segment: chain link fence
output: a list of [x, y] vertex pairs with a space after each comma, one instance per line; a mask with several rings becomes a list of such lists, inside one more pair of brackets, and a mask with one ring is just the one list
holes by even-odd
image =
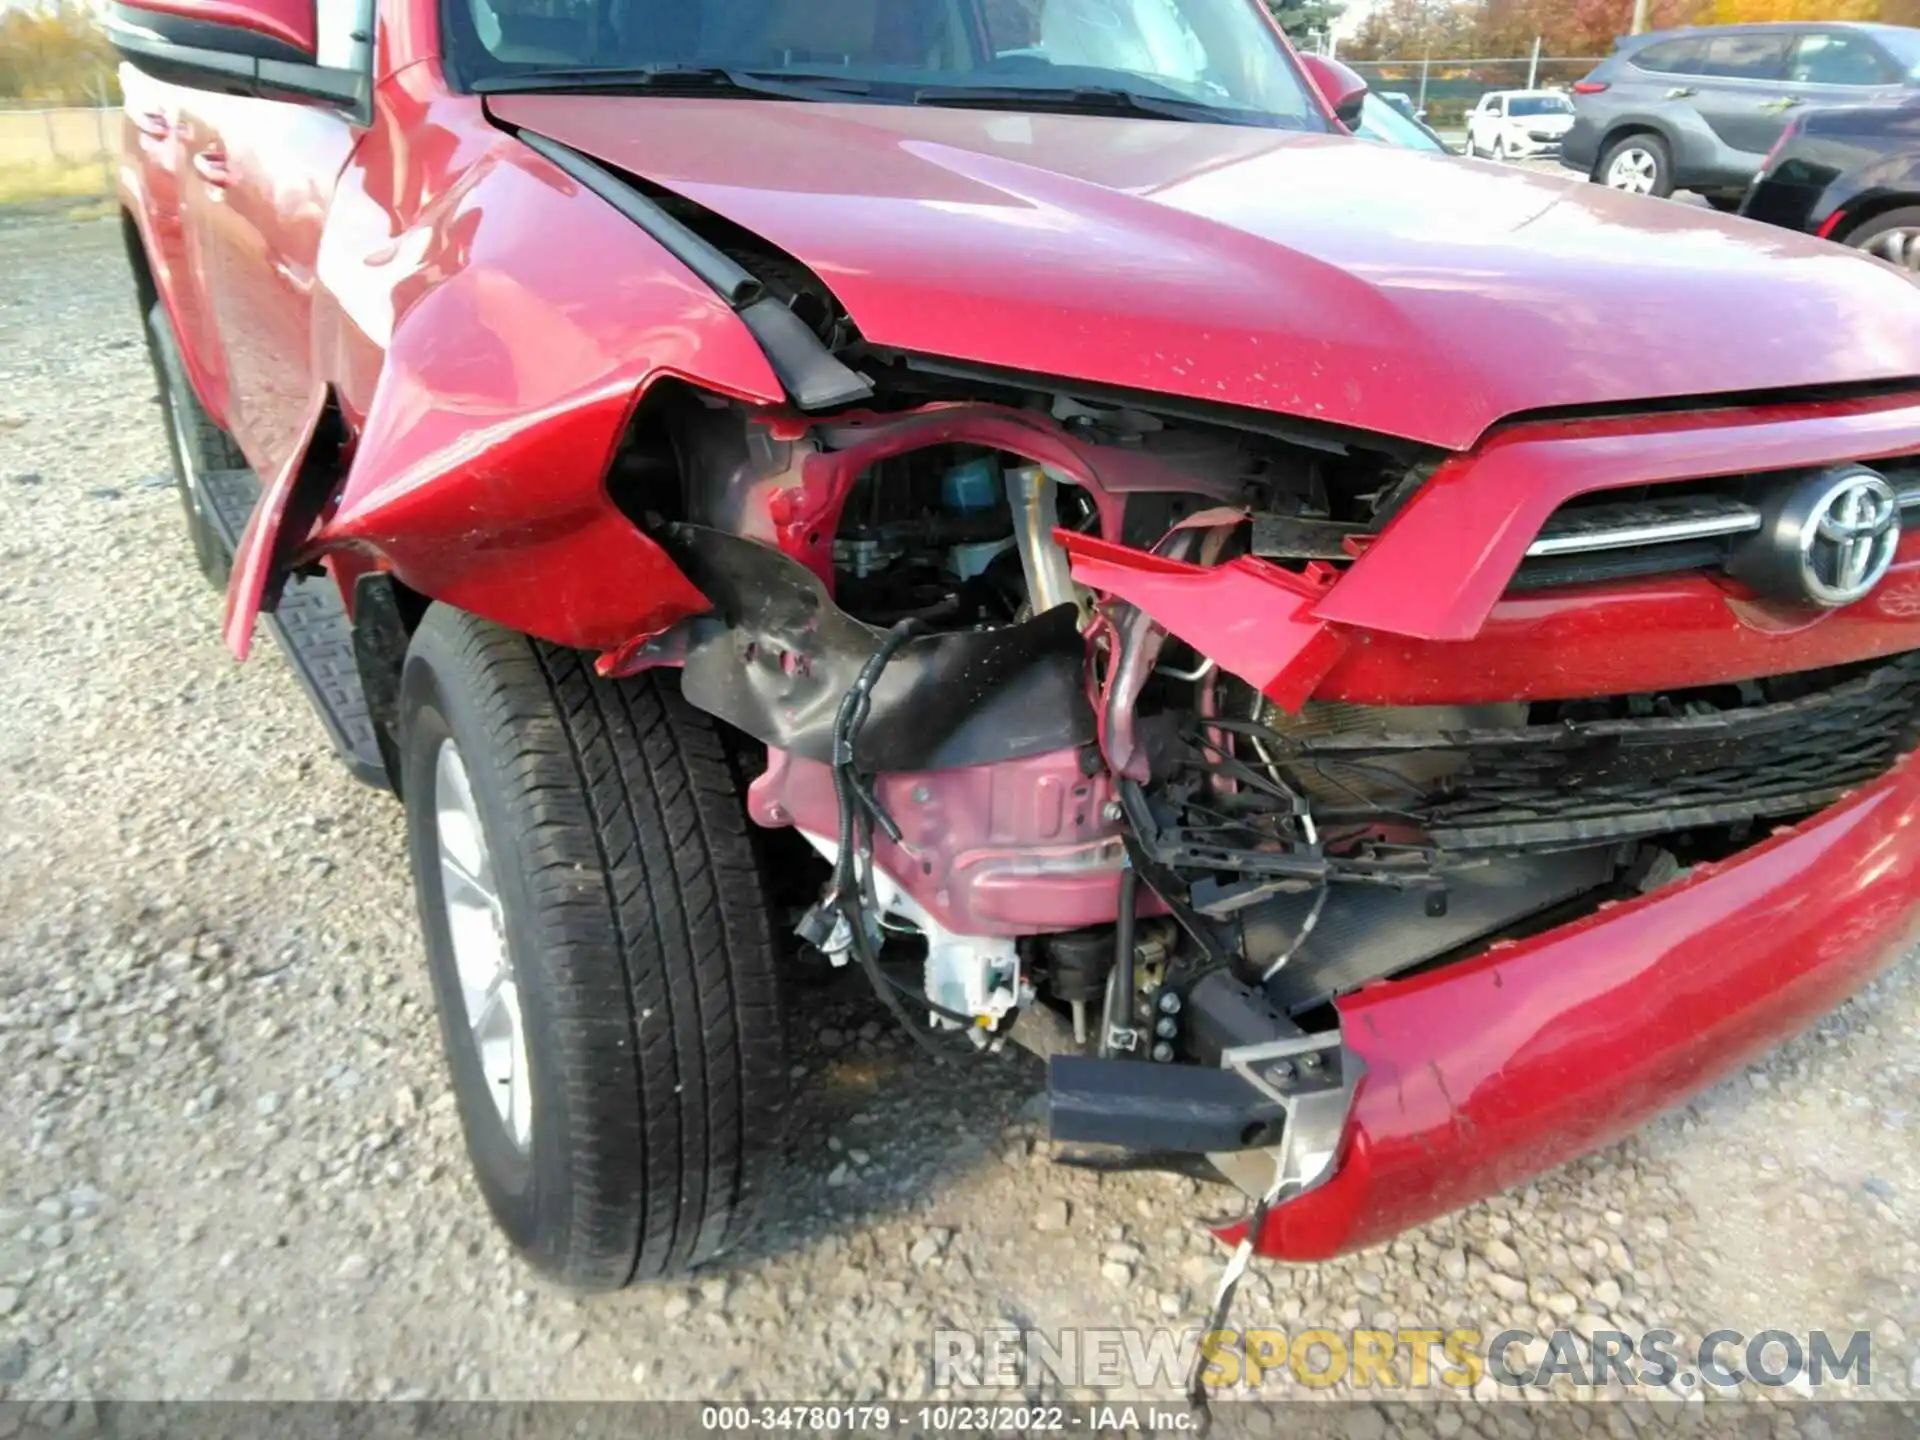
[[13, 108], [0, 103], [0, 202], [106, 194], [112, 191], [121, 130], [121, 111], [116, 107]]

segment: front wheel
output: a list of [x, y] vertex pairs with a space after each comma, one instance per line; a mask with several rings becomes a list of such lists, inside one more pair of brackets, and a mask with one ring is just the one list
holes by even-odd
[[1671, 195], [1673, 189], [1671, 157], [1664, 141], [1651, 134], [1636, 134], [1618, 141], [1604, 153], [1596, 172], [1596, 178], [1608, 187], [1626, 193], [1665, 198]]
[[479, 1185], [500, 1227], [537, 1268], [573, 1287], [602, 1290], [682, 1271], [717, 1255], [743, 1236], [777, 1149], [787, 1078], [769, 913], [737, 773], [710, 718], [690, 707], [665, 679], [601, 680], [584, 655], [539, 643], [443, 606], [432, 607], [411, 641], [401, 686], [401, 775], [418, 903], [454, 1092]]

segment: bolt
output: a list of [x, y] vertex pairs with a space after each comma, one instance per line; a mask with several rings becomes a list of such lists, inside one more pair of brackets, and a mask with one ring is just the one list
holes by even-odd
[[913, 801], [922, 804], [928, 803], [931, 797], [930, 789], [923, 785], [916, 785], [911, 792]]
[[1171, 1016], [1179, 1013], [1182, 1007], [1181, 999], [1177, 993], [1165, 992], [1159, 997], [1158, 1008], [1163, 1014]]
[[1288, 1061], [1281, 1061], [1269, 1069], [1267, 1076], [1269, 1082], [1279, 1086], [1291, 1080], [1293, 1076], [1293, 1067]]
[[1101, 813], [1104, 820], [1109, 823], [1119, 823], [1124, 817], [1124, 809], [1120, 801], [1109, 801], [1103, 808]]
[[1171, 1061], [1173, 1057], [1173, 1047], [1164, 1040], [1152, 1046], [1151, 1056], [1154, 1061], [1164, 1063]]
[[1162, 1038], [1170, 1040], [1178, 1034], [1178, 1022], [1171, 1016], [1166, 1016], [1158, 1020], [1155, 1027], [1155, 1034]]
[[1322, 1063], [1320, 1055], [1314, 1052], [1310, 1052], [1301, 1056], [1300, 1065], [1303, 1070], [1310, 1071], [1318, 1069]]

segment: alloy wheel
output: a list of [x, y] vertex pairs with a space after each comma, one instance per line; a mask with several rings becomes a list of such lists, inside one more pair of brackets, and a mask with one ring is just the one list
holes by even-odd
[[1903, 226], [1883, 231], [1869, 239], [1862, 247], [1865, 252], [1913, 272], [1920, 272], [1920, 227], [1907, 227]]
[[1618, 152], [1608, 167], [1605, 184], [1610, 188], [1633, 194], [1650, 195], [1656, 188], [1659, 172], [1658, 160], [1650, 151], [1636, 146]]
[[531, 1146], [532, 1096], [520, 999], [508, 950], [500, 891], [468, 774], [456, 744], [450, 739], [443, 741], [435, 762], [435, 809], [442, 896], [466, 1020], [488, 1090], [510, 1139], [523, 1153]]

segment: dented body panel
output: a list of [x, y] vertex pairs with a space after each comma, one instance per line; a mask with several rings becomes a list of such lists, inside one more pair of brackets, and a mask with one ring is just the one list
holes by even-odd
[[[752, 403], [778, 404], [781, 388], [745, 328], [682, 264], [527, 148], [487, 124], [477, 101], [443, 94], [430, 67], [414, 67], [377, 88], [374, 124], [342, 177], [328, 217], [318, 270], [325, 298], [314, 335], [313, 409], [329, 386], [354, 434], [345, 473], [335, 478], [327, 515], [311, 535], [291, 537], [313, 554], [349, 547], [372, 557], [412, 589], [558, 643], [607, 650], [707, 607], [681, 573], [607, 500], [602, 479], [635, 403], [660, 378], [696, 375], [707, 387]], [[275, 476], [236, 567], [227, 638], [243, 651], [281, 538], [276, 526], [286, 482]], [[592, 266], [552, 240], [561, 232], [599, 257]]]
[[869, 341], [908, 351], [1284, 414], [1464, 451], [1499, 420], [1534, 410], [1920, 376], [1920, 339], [1900, 320], [1910, 284], [1808, 239], [1678, 206], [1653, 206], [1571, 178], [1476, 166], [1379, 145], [1360, 155], [1345, 137], [1081, 116], [1023, 116], [896, 106], [805, 106], [770, 127], [752, 106], [698, 99], [636, 113], [630, 100], [586, 95], [492, 98], [492, 112], [694, 200], [777, 244], [823, 276]]

